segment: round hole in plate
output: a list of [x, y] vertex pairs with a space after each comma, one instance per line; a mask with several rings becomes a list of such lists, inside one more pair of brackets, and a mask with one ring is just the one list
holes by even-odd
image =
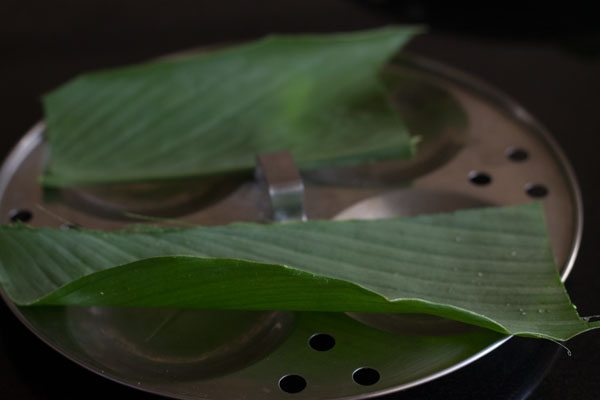
[[305, 379], [299, 375], [289, 374], [291, 375], [286, 375], [282, 377], [279, 381], [279, 386], [281, 390], [287, 393], [298, 393], [304, 390], [307, 384]]
[[17, 222], [21, 222], [25, 223], [30, 221], [33, 217], [33, 213], [30, 211], [26, 209], [12, 209], [9, 213], [8, 215], [11, 222], [15, 223]]
[[542, 198], [548, 195], [548, 189], [545, 185], [533, 183], [527, 183], [529, 184], [525, 185], [525, 190], [527, 194], [531, 197], [536, 198]]
[[353, 380], [358, 384], [365, 386], [369, 386], [374, 384], [378, 382], [380, 378], [380, 375], [378, 371], [372, 368], [366, 367], [362, 367], [355, 370], [352, 375]]
[[491, 183], [492, 179], [491, 175], [485, 172], [477, 171], [471, 171], [468, 175], [470, 182], [476, 185], [481, 186], [487, 185]]
[[309, 338], [309, 346], [313, 349], [317, 351], [326, 351], [330, 350], [334, 347], [336, 342], [334, 337], [328, 334], [324, 333], [316, 333]]
[[510, 147], [506, 150], [506, 154], [507, 158], [511, 160], [511, 161], [520, 162], [527, 160], [529, 156], [528, 152], [524, 149], [516, 147]]

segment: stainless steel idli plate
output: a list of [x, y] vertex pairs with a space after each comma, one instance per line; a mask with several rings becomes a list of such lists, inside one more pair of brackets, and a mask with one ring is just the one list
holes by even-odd
[[[508, 339], [496, 333], [450, 321], [424, 316], [397, 316], [333, 313], [243, 312], [65, 307], [19, 308], [3, 297], [17, 317], [43, 341], [79, 365], [113, 380], [146, 391], [182, 399], [363, 399], [397, 391], [424, 383], [451, 372], [489, 353]], [[582, 209], [578, 186], [568, 162], [548, 133], [522, 108], [492, 88], [457, 71], [425, 59], [405, 56], [392, 61], [385, 75], [394, 89], [395, 103], [413, 132], [424, 137], [417, 158], [409, 161], [392, 161], [351, 168], [337, 168], [303, 173], [308, 218], [380, 218], [430, 213], [488, 205], [510, 205], [536, 200], [544, 202], [550, 235], [562, 278], [566, 280], [577, 252], [582, 228]], [[0, 172], [0, 214], [3, 224], [20, 217], [35, 226], [68, 226], [74, 224], [97, 229], [114, 229], [136, 221], [132, 214], [172, 218], [189, 223], [210, 225], [239, 221], [265, 221], [264, 194], [253, 180], [202, 181], [190, 180], [158, 184], [120, 185], [46, 192], [37, 183], [47, 156], [43, 122], [26, 134], [6, 160]]]

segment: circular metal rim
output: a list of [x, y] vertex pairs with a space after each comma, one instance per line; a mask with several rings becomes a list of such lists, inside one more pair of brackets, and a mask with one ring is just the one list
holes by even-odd
[[[493, 103], [516, 120], [532, 128], [541, 139], [547, 144], [562, 166], [572, 194], [575, 207], [575, 213], [574, 236], [569, 257], [560, 275], [561, 281], [565, 283], [573, 268], [580, 248], [583, 229], [583, 202], [580, 188], [573, 168], [563, 151], [547, 129], [528, 112], [510, 97], [501, 91], [477, 78], [439, 62], [417, 55], [404, 53], [402, 61], [410, 66], [430, 72], [450, 82], [461, 86]], [[457, 364], [415, 381], [366, 394], [340, 398], [340, 400], [351, 400], [368, 399], [395, 393], [427, 383], [456, 371], [487, 355], [510, 340], [514, 336], [508, 336], [501, 339], [468, 358]], [[18, 308], [6, 295], [0, 288], [0, 295], [9, 308], [17, 318], [21, 322], [43, 342], [63, 356], [84, 368], [92, 372], [122, 385], [149, 393], [164, 396], [162, 392], [141, 386], [137, 386], [106, 373], [65, 352], [31, 325]], [[21, 161], [21, 154], [25, 154], [27, 149], [37, 145], [42, 139], [42, 134], [45, 128], [44, 122], [40, 121], [31, 128], [17, 143], [11, 150], [0, 169], [0, 198], [3, 197], [13, 171]]]

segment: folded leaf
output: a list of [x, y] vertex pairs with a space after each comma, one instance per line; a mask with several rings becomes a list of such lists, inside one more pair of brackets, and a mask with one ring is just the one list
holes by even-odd
[[384, 28], [370, 31], [333, 35], [272, 36], [252, 43], [206, 54], [167, 60], [80, 76], [45, 97], [44, 103], [51, 156], [43, 181], [46, 185], [59, 186], [137, 181], [238, 172], [253, 169], [255, 154], [282, 150], [290, 150], [301, 168], [313, 168], [321, 165], [354, 164], [383, 159], [405, 158], [411, 155], [414, 143], [391, 104], [378, 74], [385, 62], [419, 30], [415, 28]]
[[5, 291], [18, 305], [79, 305], [192, 308], [426, 313], [470, 323], [504, 333], [564, 340], [599, 325], [584, 321], [577, 314], [559, 278], [548, 243], [541, 206], [535, 204], [517, 207], [484, 209], [409, 218], [368, 221], [315, 221], [267, 225], [244, 223], [218, 227], [172, 228], [138, 227], [132, 230], [113, 232], [74, 230], [35, 229], [22, 225], [0, 227], [0, 278]]

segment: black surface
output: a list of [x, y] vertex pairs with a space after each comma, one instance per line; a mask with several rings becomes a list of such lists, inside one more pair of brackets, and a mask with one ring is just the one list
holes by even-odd
[[[567, 286], [582, 315], [600, 314], [600, 274], [596, 241], [600, 234], [598, 214], [600, 171], [597, 163], [600, 131], [600, 67], [598, 26], [592, 17], [591, 2], [570, 2], [559, 8], [521, 8], [515, 3], [496, 3], [493, 9], [473, 11], [466, 6], [453, 8], [436, 8], [433, 2], [408, 1], [394, 7], [385, 1], [223, 1], [215, 2], [150, 0], [142, 2], [98, 0], [76, 1], [4, 1], [0, 5], [0, 103], [2, 116], [0, 152], [4, 157], [20, 136], [42, 116], [38, 97], [81, 71], [134, 62], [195, 46], [254, 37], [270, 32], [331, 31], [365, 28], [400, 21], [428, 20], [434, 27], [433, 32], [414, 41], [410, 47], [412, 51], [446, 63], [477, 76], [508, 93], [549, 128], [573, 164], [581, 185], [585, 204], [585, 227], [580, 255]], [[513, 341], [479, 362], [437, 381], [389, 398], [404, 399], [520, 399], [530, 395], [530, 399], [598, 399], [600, 391], [600, 332], [590, 332], [574, 339], [567, 344], [574, 354], [570, 357], [553, 343], [521, 339]], [[136, 399], [158, 398], [111, 382], [82, 369], [53, 351], [27, 331], [2, 303], [0, 307], [0, 398], [15, 399], [119, 398]], [[493, 10], [501, 10], [502, 21], [493, 18]]]

